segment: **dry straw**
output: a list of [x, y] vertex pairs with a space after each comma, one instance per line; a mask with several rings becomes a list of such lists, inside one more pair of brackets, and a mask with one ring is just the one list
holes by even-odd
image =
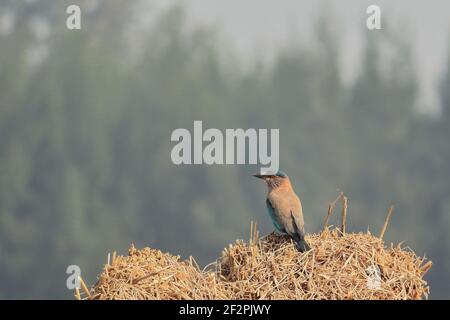
[[[108, 261], [95, 286], [89, 290], [81, 280], [83, 293], [76, 289], [75, 296], [79, 299], [417, 299], [428, 298], [429, 288], [423, 277], [433, 263], [418, 256], [409, 249], [391, 245], [386, 248], [382, 239], [393, 210], [391, 206], [379, 238], [369, 233], [345, 233], [345, 226], [347, 211], [347, 198], [341, 193], [338, 198], [330, 205], [323, 229], [320, 233], [308, 235], [307, 240], [313, 249], [303, 254], [298, 252], [289, 238], [273, 234], [260, 238], [256, 226], [252, 222], [250, 239], [248, 243], [239, 240], [223, 250], [222, 255], [217, 261], [201, 270], [192, 257], [186, 261], [181, 261], [180, 257], [149, 248], [138, 250], [132, 244], [127, 256], [117, 256], [114, 251], [111, 262], [108, 255]], [[341, 228], [328, 227], [328, 221], [338, 199], [342, 200]]]

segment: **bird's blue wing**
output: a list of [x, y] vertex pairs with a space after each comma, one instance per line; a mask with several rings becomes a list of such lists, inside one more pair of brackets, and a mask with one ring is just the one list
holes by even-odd
[[279, 233], [284, 233], [286, 232], [284, 228], [279, 223], [275, 213], [274, 208], [271, 203], [269, 199], [266, 199], [266, 204], [269, 215], [277, 231], [281, 232]]

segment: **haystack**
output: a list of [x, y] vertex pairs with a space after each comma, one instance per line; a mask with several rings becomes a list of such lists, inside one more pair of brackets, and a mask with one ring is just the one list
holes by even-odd
[[[419, 299], [428, 298], [429, 288], [423, 277], [433, 264], [424, 257], [419, 257], [409, 248], [391, 245], [386, 247], [382, 239], [392, 212], [392, 207], [379, 237], [368, 233], [345, 233], [347, 199], [341, 195], [330, 205], [323, 229], [320, 233], [307, 235], [307, 240], [313, 249], [305, 253], [299, 253], [289, 237], [272, 234], [260, 238], [254, 225], [252, 225], [250, 240], [246, 242], [239, 240], [223, 250], [221, 258], [201, 270], [193, 258], [183, 261], [179, 257], [150, 248], [138, 250], [132, 244], [127, 256], [113, 256], [105, 266], [96, 284], [89, 290], [82, 280], [83, 296], [78, 289], [75, 296], [79, 299], [309, 299]], [[342, 221], [340, 228], [328, 226], [328, 219], [336, 203], [339, 198], [343, 200]]]

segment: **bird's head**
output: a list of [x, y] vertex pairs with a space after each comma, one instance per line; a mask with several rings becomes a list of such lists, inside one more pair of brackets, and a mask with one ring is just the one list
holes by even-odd
[[275, 173], [273, 172], [269, 172], [258, 174], [254, 174], [253, 176], [260, 179], [264, 180], [268, 187], [271, 189], [275, 188], [279, 186], [289, 179], [288, 176], [282, 171], [280, 170]]

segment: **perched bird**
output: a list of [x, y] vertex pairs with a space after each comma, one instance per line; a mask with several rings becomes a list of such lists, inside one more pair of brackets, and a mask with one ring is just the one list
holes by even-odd
[[277, 231], [283, 234], [287, 234], [295, 241], [297, 249], [302, 253], [311, 249], [305, 239], [304, 219], [300, 200], [293, 190], [289, 177], [283, 171], [278, 171], [276, 174], [272, 173], [255, 174], [253, 176], [264, 180], [268, 187], [268, 191], [266, 201], [268, 212]]

